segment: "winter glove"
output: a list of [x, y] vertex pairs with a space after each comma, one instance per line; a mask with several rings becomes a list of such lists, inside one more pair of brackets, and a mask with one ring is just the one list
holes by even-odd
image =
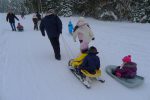
[[117, 72], [116, 71], [115, 75], [120, 78], [121, 77], [121, 73]]
[[92, 39], [93, 40], [95, 40], [94, 36]]

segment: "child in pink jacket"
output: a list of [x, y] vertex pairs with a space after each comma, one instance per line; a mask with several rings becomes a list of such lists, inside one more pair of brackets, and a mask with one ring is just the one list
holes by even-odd
[[114, 72], [114, 73], [117, 77], [126, 78], [134, 78], [136, 76], [137, 68], [137, 64], [131, 61], [131, 55], [127, 55], [129, 56], [125, 56], [122, 60], [123, 61], [122, 65], [117, 67]]
[[23, 31], [24, 29], [24, 27], [19, 23], [18, 22], [17, 29], [19, 31]]

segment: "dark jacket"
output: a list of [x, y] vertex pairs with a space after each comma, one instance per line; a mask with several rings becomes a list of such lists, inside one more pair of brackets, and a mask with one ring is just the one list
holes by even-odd
[[85, 58], [83, 61], [83, 63], [81, 65], [81, 69], [82, 69], [86, 70], [92, 74], [92, 73], [95, 74], [95, 71], [99, 69], [100, 67], [100, 61], [99, 57], [95, 54], [91, 53], [89, 53]]
[[37, 24], [38, 23], [38, 19], [36, 18], [32, 18], [34, 24]]
[[136, 63], [132, 62], [129, 62], [125, 64], [124, 65], [121, 70], [120, 67], [117, 67], [115, 71], [115, 73], [119, 72], [121, 75], [121, 77], [126, 78], [134, 78], [136, 74], [137, 70], [137, 69], [136, 65], [137, 67]]
[[51, 14], [52, 15], [48, 15], [43, 18], [40, 25], [40, 28], [42, 35], [45, 35], [45, 29], [49, 38], [58, 37], [59, 37], [60, 33], [62, 33], [62, 23], [60, 19], [57, 15]]
[[7, 22], [9, 20], [10, 23], [15, 23], [15, 19], [20, 20], [15, 16], [16, 15], [12, 13], [8, 13], [6, 18]]
[[38, 21], [41, 20], [41, 16], [38, 12], [36, 15], [38, 19]]

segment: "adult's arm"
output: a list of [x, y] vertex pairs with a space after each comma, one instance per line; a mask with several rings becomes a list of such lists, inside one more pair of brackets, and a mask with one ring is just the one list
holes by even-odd
[[42, 36], [45, 36], [45, 31], [44, 20], [42, 20], [40, 24], [40, 30], [42, 34]]
[[16, 16], [15, 14], [14, 17], [14, 18], [19, 21], [19, 20]]
[[58, 29], [58, 33], [62, 33], [62, 22], [58, 16], [56, 16], [57, 23]]

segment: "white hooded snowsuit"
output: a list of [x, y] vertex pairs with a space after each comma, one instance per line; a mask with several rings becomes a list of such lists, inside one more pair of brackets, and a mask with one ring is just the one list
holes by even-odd
[[79, 18], [79, 19], [77, 23], [78, 28], [77, 28], [73, 34], [73, 38], [75, 42], [76, 40], [77, 35], [78, 37], [78, 39], [84, 42], [89, 44], [89, 42], [93, 39], [91, 38], [95, 38], [94, 37], [93, 33], [88, 25], [88, 23], [86, 23], [84, 18], [83, 17]]

